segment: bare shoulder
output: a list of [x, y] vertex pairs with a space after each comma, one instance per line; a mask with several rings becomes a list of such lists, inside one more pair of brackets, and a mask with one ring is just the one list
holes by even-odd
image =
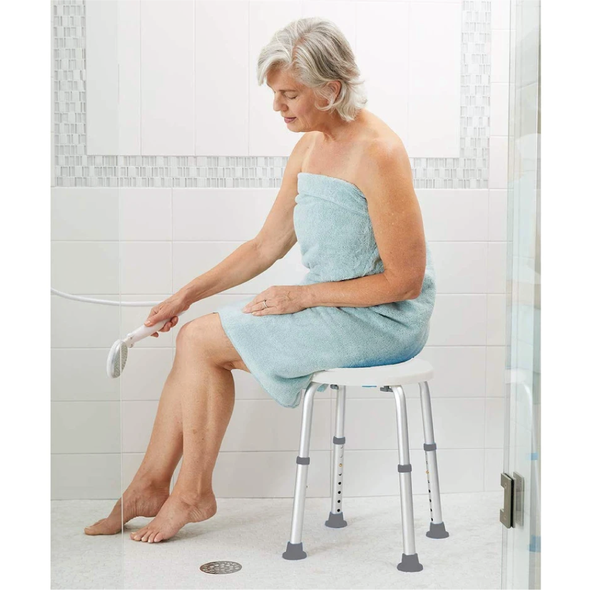
[[411, 164], [404, 144], [397, 134], [391, 132], [372, 139], [368, 140], [363, 151], [359, 182], [369, 191], [372, 186], [390, 182], [395, 183], [392, 187], [399, 183], [407, 184], [412, 182]]

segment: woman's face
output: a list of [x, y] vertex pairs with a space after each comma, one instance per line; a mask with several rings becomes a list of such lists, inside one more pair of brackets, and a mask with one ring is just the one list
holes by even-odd
[[[267, 75], [267, 84], [274, 93], [273, 109], [279, 112], [283, 118], [283, 122], [289, 130], [296, 132], [307, 132], [317, 129], [328, 114], [318, 110], [314, 105], [316, 100], [310, 88], [296, 82], [289, 74], [282, 70], [275, 70]], [[322, 101], [318, 99], [318, 105], [323, 106]], [[324, 104], [328, 103], [324, 100]]]

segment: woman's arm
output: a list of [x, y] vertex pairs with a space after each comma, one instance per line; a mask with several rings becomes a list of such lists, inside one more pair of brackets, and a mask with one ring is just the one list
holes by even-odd
[[398, 140], [376, 142], [368, 149], [361, 167], [359, 186], [367, 200], [369, 214], [379, 254], [385, 272], [344, 281], [321, 283], [309, 285], [308, 293], [310, 306], [345, 306], [364, 307], [417, 298], [421, 292], [426, 269], [426, 246], [421, 211], [413, 186], [410, 162], [403, 144]]
[[303, 286], [306, 291], [306, 307], [326, 306], [331, 307], [367, 307], [417, 298], [421, 291], [421, 285], [418, 291], [413, 289], [409, 291], [402, 286], [396, 291], [392, 290], [392, 286], [383, 272], [372, 275], [341, 281], [317, 283]]
[[251, 240], [241, 245], [221, 262], [210, 270], [199, 276], [183, 287], [177, 292], [190, 304], [206, 298], [248, 281], [268, 269], [274, 263], [261, 253], [255, 240]]

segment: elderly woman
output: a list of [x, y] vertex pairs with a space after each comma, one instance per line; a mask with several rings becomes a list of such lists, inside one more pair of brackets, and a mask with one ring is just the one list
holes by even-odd
[[[212, 488], [212, 476], [219, 449], [234, 407], [233, 369], [251, 372], [268, 394], [284, 407], [296, 407], [314, 372], [327, 368], [371, 366], [402, 362], [418, 355], [427, 341], [435, 294], [435, 279], [407, 154], [399, 137], [382, 120], [362, 107], [366, 102], [351, 46], [333, 22], [318, 18], [304, 18], [288, 24], [262, 51], [258, 61], [258, 81], [267, 83], [274, 95], [273, 107], [290, 131], [302, 134], [287, 163], [278, 196], [260, 232], [216, 266], [152, 309], [146, 324], [170, 318], [161, 331], [166, 333], [178, 323], [178, 314], [191, 304], [254, 278], [287, 254], [298, 240], [308, 273], [300, 285], [272, 286], [255, 297], [232, 303], [183, 325], [177, 336], [175, 360], [162, 392], [151, 438], [143, 461], [132, 483], [107, 517], [84, 530], [89, 535], [118, 533], [125, 522], [137, 516], [157, 516], [152, 522], [129, 536], [136, 541], [157, 542], [170, 538], [187, 523], [203, 521], [216, 514], [216, 501]], [[177, 483], [169, 494], [171, 477], [182, 455], [183, 459]]]

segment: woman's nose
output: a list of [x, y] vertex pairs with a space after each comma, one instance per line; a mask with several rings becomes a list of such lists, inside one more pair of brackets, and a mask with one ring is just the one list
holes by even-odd
[[276, 99], [275, 98], [273, 107], [275, 111], [282, 111], [286, 110], [284, 108], [285, 104], [279, 99]]

